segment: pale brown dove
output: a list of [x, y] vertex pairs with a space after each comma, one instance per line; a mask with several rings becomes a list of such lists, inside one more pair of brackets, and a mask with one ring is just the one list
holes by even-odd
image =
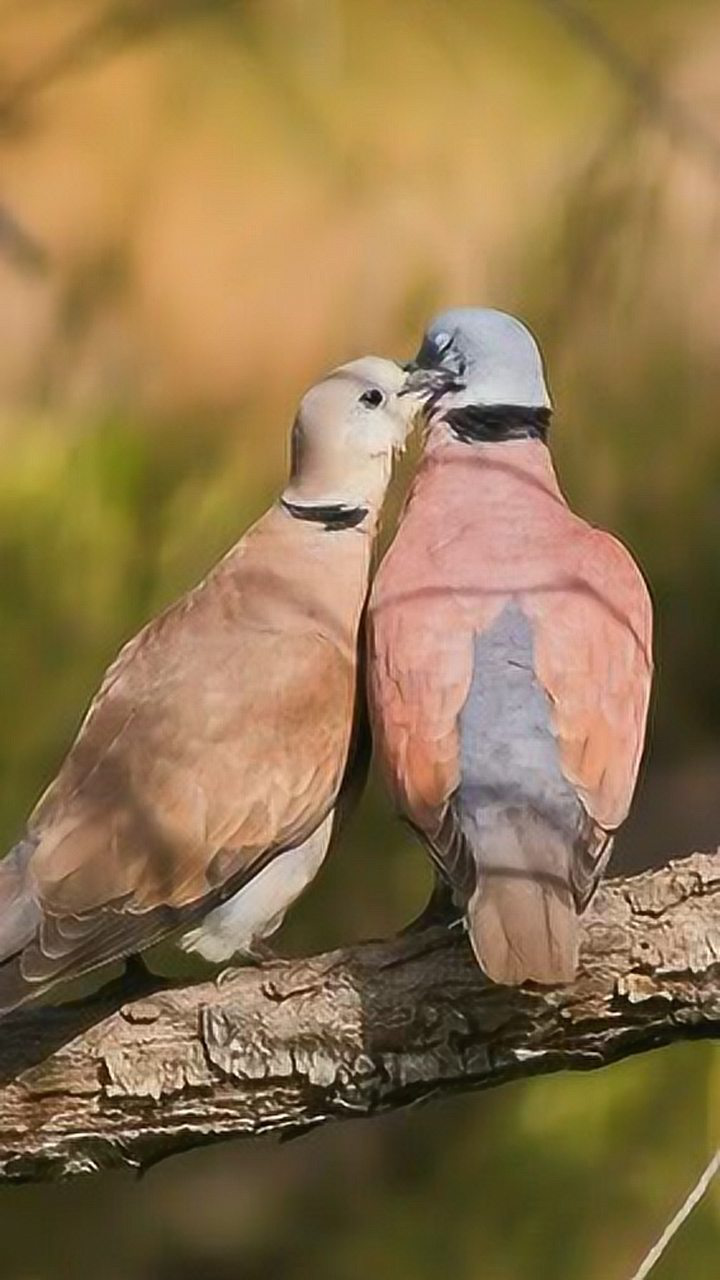
[[367, 592], [374, 540], [394, 455], [404, 445], [414, 402], [398, 395], [407, 377], [394, 363], [370, 357], [338, 368], [305, 395], [293, 427], [291, 480], [280, 498], [200, 584], [129, 641], [108, 671], [60, 771], [29, 819], [25, 837], [0, 864], [0, 1012], [22, 1004], [60, 983], [175, 934], [183, 947], [218, 962], [249, 952], [275, 927], [324, 862], [340, 799], [350, 782], [358, 735], [358, 630]]

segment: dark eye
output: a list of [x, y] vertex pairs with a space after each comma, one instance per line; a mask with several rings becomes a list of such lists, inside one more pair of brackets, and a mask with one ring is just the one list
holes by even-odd
[[444, 355], [452, 345], [453, 340], [452, 335], [446, 332], [439, 332], [433, 336], [432, 341], [438, 356]]
[[382, 391], [377, 388], [370, 388], [362, 393], [359, 398], [359, 402], [367, 408], [374, 409], [380, 407], [385, 401], [385, 396]]

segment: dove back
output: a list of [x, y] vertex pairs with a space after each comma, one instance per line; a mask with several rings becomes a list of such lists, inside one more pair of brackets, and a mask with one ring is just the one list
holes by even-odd
[[612, 832], [627, 814], [641, 755], [650, 684], [650, 606], [644, 582], [627, 551], [615, 539], [587, 525], [570, 511], [557, 484], [547, 447], [538, 440], [468, 444], [443, 435], [428, 445], [395, 540], [375, 582], [369, 611], [371, 709], [380, 758], [399, 808], [421, 833], [465, 913], [474, 949], [485, 972], [497, 982], [561, 982], [573, 978], [577, 956], [577, 914], [587, 904], [610, 852]]

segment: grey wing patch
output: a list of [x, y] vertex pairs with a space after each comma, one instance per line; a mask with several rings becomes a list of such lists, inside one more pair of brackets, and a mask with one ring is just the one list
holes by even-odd
[[468, 695], [459, 717], [460, 783], [451, 805], [474, 883], [464, 905], [471, 943], [482, 970], [494, 982], [516, 985], [529, 980], [552, 985], [571, 981], [576, 971], [578, 952], [577, 913], [590, 897], [595, 882], [589, 868], [601, 862], [593, 853], [607, 844], [606, 835], [598, 830], [562, 770], [548, 695], [536, 677], [532, 626], [517, 602], [509, 603], [489, 630], [475, 636], [473, 674]]
[[578, 911], [588, 903], [609, 854], [609, 837], [589, 816], [572, 784], [564, 777], [551, 717], [551, 704], [535, 673], [532, 625], [517, 602], [510, 602], [489, 630], [475, 636], [472, 684], [460, 716], [460, 786], [452, 801], [456, 821], [473, 855], [477, 872], [538, 879], [572, 892]]

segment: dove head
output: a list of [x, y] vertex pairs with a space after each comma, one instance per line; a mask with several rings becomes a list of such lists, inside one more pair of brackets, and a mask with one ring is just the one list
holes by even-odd
[[[551, 408], [540, 350], [531, 332], [516, 318], [499, 310], [476, 308], [457, 308], [442, 313], [435, 317], [426, 331], [416, 357], [407, 367], [410, 374], [407, 391], [426, 396], [426, 409], [431, 422], [465, 423], [469, 433], [473, 418], [479, 423], [484, 419], [487, 428], [476, 434], [479, 439], [513, 439], [544, 434], [547, 430]], [[503, 435], [504, 425], [512, 424]]]
[[369, 513], [376, 513], [382, 504], [391, 475], [394, 456], [404, 448], [418, 405], [418, 398], [401, 396], [408, 375], [397, 363], [375, 357], [366, 357], [336, 368], [306, 393], [301, 402], [292, 432], [292, 460], [290, 481], [283, 495], [283, 502], [297, 511], [327, 508], [338, 512], [358, 513], [357, 523]]

